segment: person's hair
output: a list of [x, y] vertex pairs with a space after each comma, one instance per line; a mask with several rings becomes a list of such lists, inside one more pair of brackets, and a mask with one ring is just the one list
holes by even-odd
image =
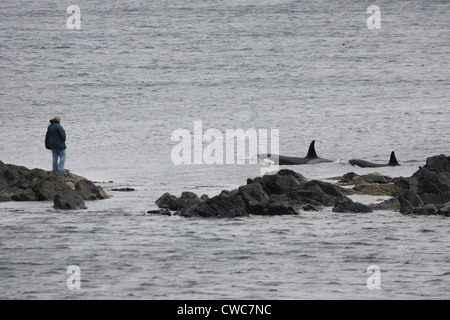
[[57, 116], [56, 116], [53, 118], [59, 122], [61, 121], [61, 117]]

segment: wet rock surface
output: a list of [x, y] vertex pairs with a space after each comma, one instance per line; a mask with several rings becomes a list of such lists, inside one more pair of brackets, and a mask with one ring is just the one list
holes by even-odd
[[341, 177], [331, 178], [338, 180], [338, 184], [342, 186], [355, 185], [350, 189], [346, 189], [347, 194], [382, 195], [393, 197], [379, 204], [368, 205], [373, 210], [383, 210], [398, 211], [403, 214], [426, 215], [449, 215], [450, 191], [450, 158], [442, 154], [436, 156], [430, 157], [426, 160], [426, 164], [417, 171], [410, 177], [400, 177], [392, 178], [375, 173], [367, 175], [360, 176], [354, 173], [349, 173]]
[[[249, 215], [297, 215], [301, 210], [308, 211], [315, 211], [325, 206], [333, 206], [338, 202], [354, 202], [346, 196], [343, 188], [331, 183], [315, 180], [308, 181], [305, 177], [291, 170], [284, 169], [273, 175], [268, 175], [247, 180], [247, 184], [231, 191], [224, 190], [218, 195], [210, 198], [205, 196], [199, 197], [191, 193], [184, 193], [179, 197], [166, 193], [155, 202], [159, 208], [165, 208], [176, 211], [178, 215], [185, 217], [224, 217], [231, 218]], [[365, 205], [358, 204], [357, 208], [361, 208]], [[345, 213], [346, 206], [342, 209]], [[369, 208], [364, 208], [365, 212]]]
[[63, 171], [47, 171], [40, 169], [31, 169], [21, 166], [6, 164], [0, 161], [0, 202], [13, 201], [53, 201], [55, 208], [62, 209], [85, 209], [84, 200], [96, 200], [109, 198], [109, 195], [105, 193], [101, 187], [83, 177], [71, 173], [67, 170]]
[[442, 154], [437, 156], [431, 157], [427, 159], [426, 164], [422, 167], [409, 178], [401, 178], [395, 184], [400, 204], [400, 212], [407, 214], [433, 215], [432, 214], [448, 215], [448, 209], [450, 202], [450, 158]]

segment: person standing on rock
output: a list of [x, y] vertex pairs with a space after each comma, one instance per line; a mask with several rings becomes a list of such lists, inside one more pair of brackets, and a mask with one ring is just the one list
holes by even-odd
[[60, 123], [62, 119], [58, 116], [55, 116], [51, 121], [46, 133], [45, 143], [46, 149], [52, 150], [53, 160], [53, 171], [63, 171], [65, 163], [66, 157], [66, 143], [65, 145], [66, 138], [66, 134], [63, 128]]

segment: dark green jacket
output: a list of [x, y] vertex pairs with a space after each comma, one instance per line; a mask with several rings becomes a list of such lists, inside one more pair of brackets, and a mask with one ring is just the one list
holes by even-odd
[[66, 136], [65, 132], [63, 128], [58, 122], [57, 120], [53, 119], [49, 121], [51, 123], [48, 128], [45, 140], [45, 145], [47, 149], [63, 150], [66, 149], [65, 140], [66, 142]]

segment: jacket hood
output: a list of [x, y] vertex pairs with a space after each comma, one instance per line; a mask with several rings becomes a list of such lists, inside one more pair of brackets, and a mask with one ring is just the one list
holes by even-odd
[[60, 123], [55, 119], [51, 119], [50, 122], [50, 123], [54, 124], [52, 123]]

